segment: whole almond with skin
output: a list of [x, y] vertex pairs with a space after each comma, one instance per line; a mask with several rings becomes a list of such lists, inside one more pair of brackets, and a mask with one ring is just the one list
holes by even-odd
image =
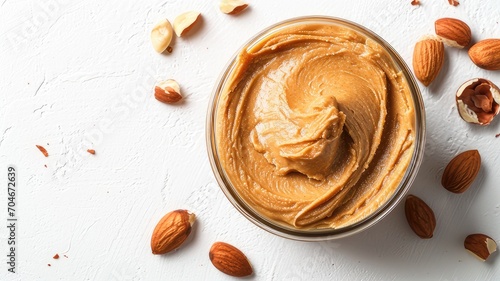
[[476, 177], [480, 169], [481, 163], [481, 158], [478, 150], [470, 150], [463, 152], [453, 158], [446, 167], [443, 174], [441, 182], [444, 188], [454, 193], [462, 193], [466, 191], [470, 186]]
[[430, 207], [421, 199], [416, 196], [412, 195], [408, 195], [405, 202], [405, 213], [408, 223], [411, 228], [420, 238], [424, 239], [428, 239], [433, 237], [433, 233], [436, 226], [436, 222], [435, 218], [434, 213]]
[[464, 247], [472, 254], [481, 260], [484, 261], [494, 252], [497, 250], [497, 245], [495, 241], [490, 237], [484, 234], [478, 234], [472, 234], [467, 236], [464, 241]]
[[444, 45], [438, 37], [428, 35], [419, 40], [416, 44], [414, 49], [413, 58], [413, 67], [416, 78], [426, 87], [430, 85], [433, 80], [437, 77], [443, 65], [444, 59]]
[[185, 210], [176, 210], [166, 214], [157, 224], [153, 232], [151, 240], [151, 245], [152, 253], [156, 255], [168, 253], [176, 249], [182, 245], [190, 234], [192, 226], [195, 220], [195, 215]]
[[488, 70], [500, 70], [500, 39], [486, 39], [476, 43], [469, 49], [468, 53], [470, 58], [474, 64], [481, 68]]
[[435, 33], [442, 39], [443, 43], [450, 46], [459, 48], [463, 48], [469, 45], [471, 41], [471, 31], [469, 26], [464, 22], [460, 20], [452, 18], [442, 18], [435, 21]]
[[212, 246], [209, 253], [209, 257], [212, 263], [217, 269], [226, 274], [236, 277], [242, 277], [251, 275], [254, 272], [247, 258], [240, 250], [233, 246], [227, 243], [221, 242], [215, 242]]

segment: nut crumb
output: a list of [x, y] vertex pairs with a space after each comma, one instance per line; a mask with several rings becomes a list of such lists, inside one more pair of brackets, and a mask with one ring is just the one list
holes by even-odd
[[53, 257], [53, 259], [59, 259], [59, 255], [56, 253]]
[[420, 0], [414, 0], [411, 2], [411, 5], [417, 6], [415, 5], [420, 5]]
[[87, 149], [87, 152], [91, 154], [95, 155], [95, 153], [96, 153], [94, 149]]
[[48, 264], [49, 268], [51, 265], [52, 264]]
[[456, 0], [448, 0], [449, 4], [453, 6], [458, 6], [460, 3]]
[[47, 168], [47, 165], [45, 163], [44, 167]]
[[168, 46], [166, 50], [168, 53], [172, 53], [173, 49], [171, 46]]
[[48, 157], [49, 155], [47, 151], [44, 147], [40, 145], [36, 145], [37, 148], [42, 152], [45, 157]]
[[500, 137], [500, 133], [499, 133], [495, 135], [496, 138]]
[[66, 258], [68, 258], [68, 256], [66, 255], [63, 256]]

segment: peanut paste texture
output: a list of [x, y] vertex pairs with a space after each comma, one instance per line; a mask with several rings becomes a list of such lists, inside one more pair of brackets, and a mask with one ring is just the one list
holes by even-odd
[[228, 178], [242, 199], [264, 217], [299, 229], [338, 228], [358, 222], [375, 211], [393, 195], [403, 177], [411, 159], [414, 148], [414, 107], [406, 80], [394, 66], [389, 54], [376, 42], [348, 28], [308, 23], [285, 28], [263, 39], [239, 54], [220, 96], [216, 116], [216, 144], [220, 162]]

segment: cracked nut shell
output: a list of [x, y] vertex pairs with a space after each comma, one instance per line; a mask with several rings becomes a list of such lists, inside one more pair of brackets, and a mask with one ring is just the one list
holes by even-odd
[[457, 91], [456, 96], [457, 109], [462, 119], [467, 122], [482, 125], [488, 125], [500, 111], [500, 89], [495, 84], [488, 80], [483, 78], [476, 78], [468, 81], [461, 85]]

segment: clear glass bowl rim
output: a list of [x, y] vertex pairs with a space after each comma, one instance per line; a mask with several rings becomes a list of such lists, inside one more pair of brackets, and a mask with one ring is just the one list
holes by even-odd
[[[245, 217], [259, 227], [275, 235], [285, 238], [302, 241], [323, 241], [347, 237], [367, 229], [380, 221], [395, 208], [408, 192], [417, 174], [423, 158], [425, 143], [425, 110], [423, 100], [417, 83], [410, 69], [393, 47], [378, 35], [364, 26], [341, 18], [325, 16], [306, 16], [288, 19], [269, 26], [250, 38], [231, 58], [218, 78], [210, 98], [207, 112], [206, 125], [206, 140], [209, 159], [212, 170], [221, 189], [233, 206]], [[380, 44], [391, 56], [395, 64], [401, 71], [408, 84], [415, 107], [415, 146], [411, 161], [403, 178], [392, 197], [369, 216], [354, 224], [342, 228], [332, 229], [305, 230], [288, 227], [272, 221], [262, 216], [245, 203], [232, 186], [219, 162], [215, 138], [215, 119], [219, 95], [224, 86], [227, 78], [233, 69], [238, 55], [242, 50], [250, 47], [264, 37], [285, 27], [295, 24], [309, 23], [324, 23], [344, 26], [364, 35]]]

